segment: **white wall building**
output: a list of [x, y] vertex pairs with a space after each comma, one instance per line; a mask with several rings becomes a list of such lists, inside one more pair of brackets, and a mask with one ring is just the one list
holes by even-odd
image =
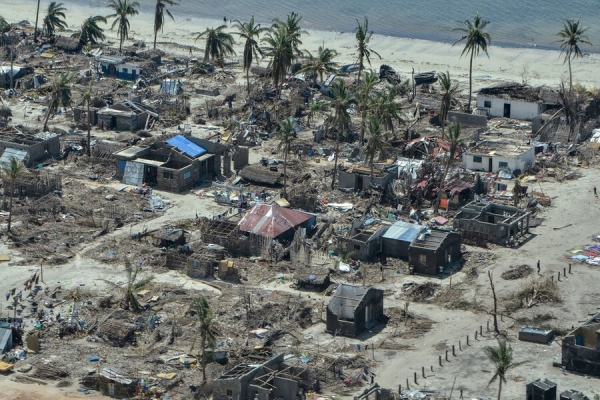
[[491, 172], [497, 172], [501, 170], [510, 170], [511, 172], [516, 170], [525, 171], [533, 165], [535, 155], [535, 151], [533, 145], [517, 144], [512, 142], [498, 141], [483, 141], [476, 146], [463, 153], [462, 157], [464, 167], [471, 170]]
[[486, 111], [489, 117], [500, 117], [524, 120], [531, 120], [548, 110], [556, 106], [557, 101], [556, 94], [552, 91], [545, 88], [540, 88], [534, 89], [527, 86], [514, 83], [516, 84], [506, 84], [482, 89], [478, 92], [476, 101], [477, 109]]

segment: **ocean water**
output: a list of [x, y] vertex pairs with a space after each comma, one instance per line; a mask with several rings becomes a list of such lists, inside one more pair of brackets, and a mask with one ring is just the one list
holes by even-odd
[[[492, 45], [511, 47], [528, 47], [546, 49], [559, 49], [557, 33], [562, 27], [562, 21], [567, 18], [576, 19], [581, 17], [582, 25], [589, 28], [587, 32], [589, 40], [595, 46], [583, 46], [583, 52], [600, 52], [600, 0], [483, 0], [479, 1], [461, 0], [262, 0], [179, 0], [180, 5], [170, 8], [175, 17], [196, 17], [221, 19], [225, 16], [229, 19], [248, 20], [252, 14], [258, 22], [268, 23], [275, 17], [283, 18], [293, 10], [302, 16], [302, 26], [308, 29], [347, 32], [353, 31], [357, 24], [356, 19], [369, 18], [369, 28], [377, 34], [446, 42], [454, 42], [460, 38], [460, 32], [452, 32], [452, 28], [459, 26], [458, 21], [472, 18], [477, 11], [489, 22], [488, 31], [492, 38]], [[102, 0], [62, 0], [68, 8], [69, 4], [80, 6], [105, 7], [106, 2]], [[153, 12], [155, 2], [151, 0], [139, 0], [141, 12]]]

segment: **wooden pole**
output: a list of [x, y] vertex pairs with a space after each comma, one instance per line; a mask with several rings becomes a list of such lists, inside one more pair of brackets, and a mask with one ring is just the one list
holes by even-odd
[[573, 273], [571, 271], [571, 263], [569, 263], [569, 274]]
[[425, 378], [425, 369], [426, 368], [422, 367], [422, 377]]
[[415, 385], [418, 385], [417, 376], [417, 372], [414, 372], [414, 381]]
[[462, 351], [461, 342], [459, 339], [459, 351]]
[[439, 355], [439, 365], [441, 368], [442, 364], [442, 357], [443, 356]]
[[445, 353], [445, 360], [448, 362], [449, 361], [448, 356], [448, 350], [446, 350]]
[[455, 349], [455, 345], [452, 345], [452, 355], [455, 356], [456, 356]]
[[467, 335], [466, 342], [467, 346], [469, 346], [469, 335]]

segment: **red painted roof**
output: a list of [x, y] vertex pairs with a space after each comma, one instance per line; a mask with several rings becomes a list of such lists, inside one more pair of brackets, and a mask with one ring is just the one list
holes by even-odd
[[240, 222], [239, 227], [240, 231], [249, 232], [271, 238], [275, 238], [292, 228], [293, 228], [312, 218], [313, 215], [303, 212], [289, 209], [274, 205], [259, 204], [246, 214]]

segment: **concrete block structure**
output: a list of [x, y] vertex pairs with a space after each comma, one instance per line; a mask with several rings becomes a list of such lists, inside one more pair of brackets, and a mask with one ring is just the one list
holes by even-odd
[[583, 324], [564, 337], [562, 341], [562, 365], [569, 371], [592, 376], [600, 377], [600, 313], [597, 313]]
[[344, 283], [341, 283], [333, 294], [327, 308], [327, 313], [326, 330], [333, 334], [351, 337], [356, 337], [366, 329], [369, 329], [376, 325], [383, 317], [383, 290], [371, 287], [357, 286]]

